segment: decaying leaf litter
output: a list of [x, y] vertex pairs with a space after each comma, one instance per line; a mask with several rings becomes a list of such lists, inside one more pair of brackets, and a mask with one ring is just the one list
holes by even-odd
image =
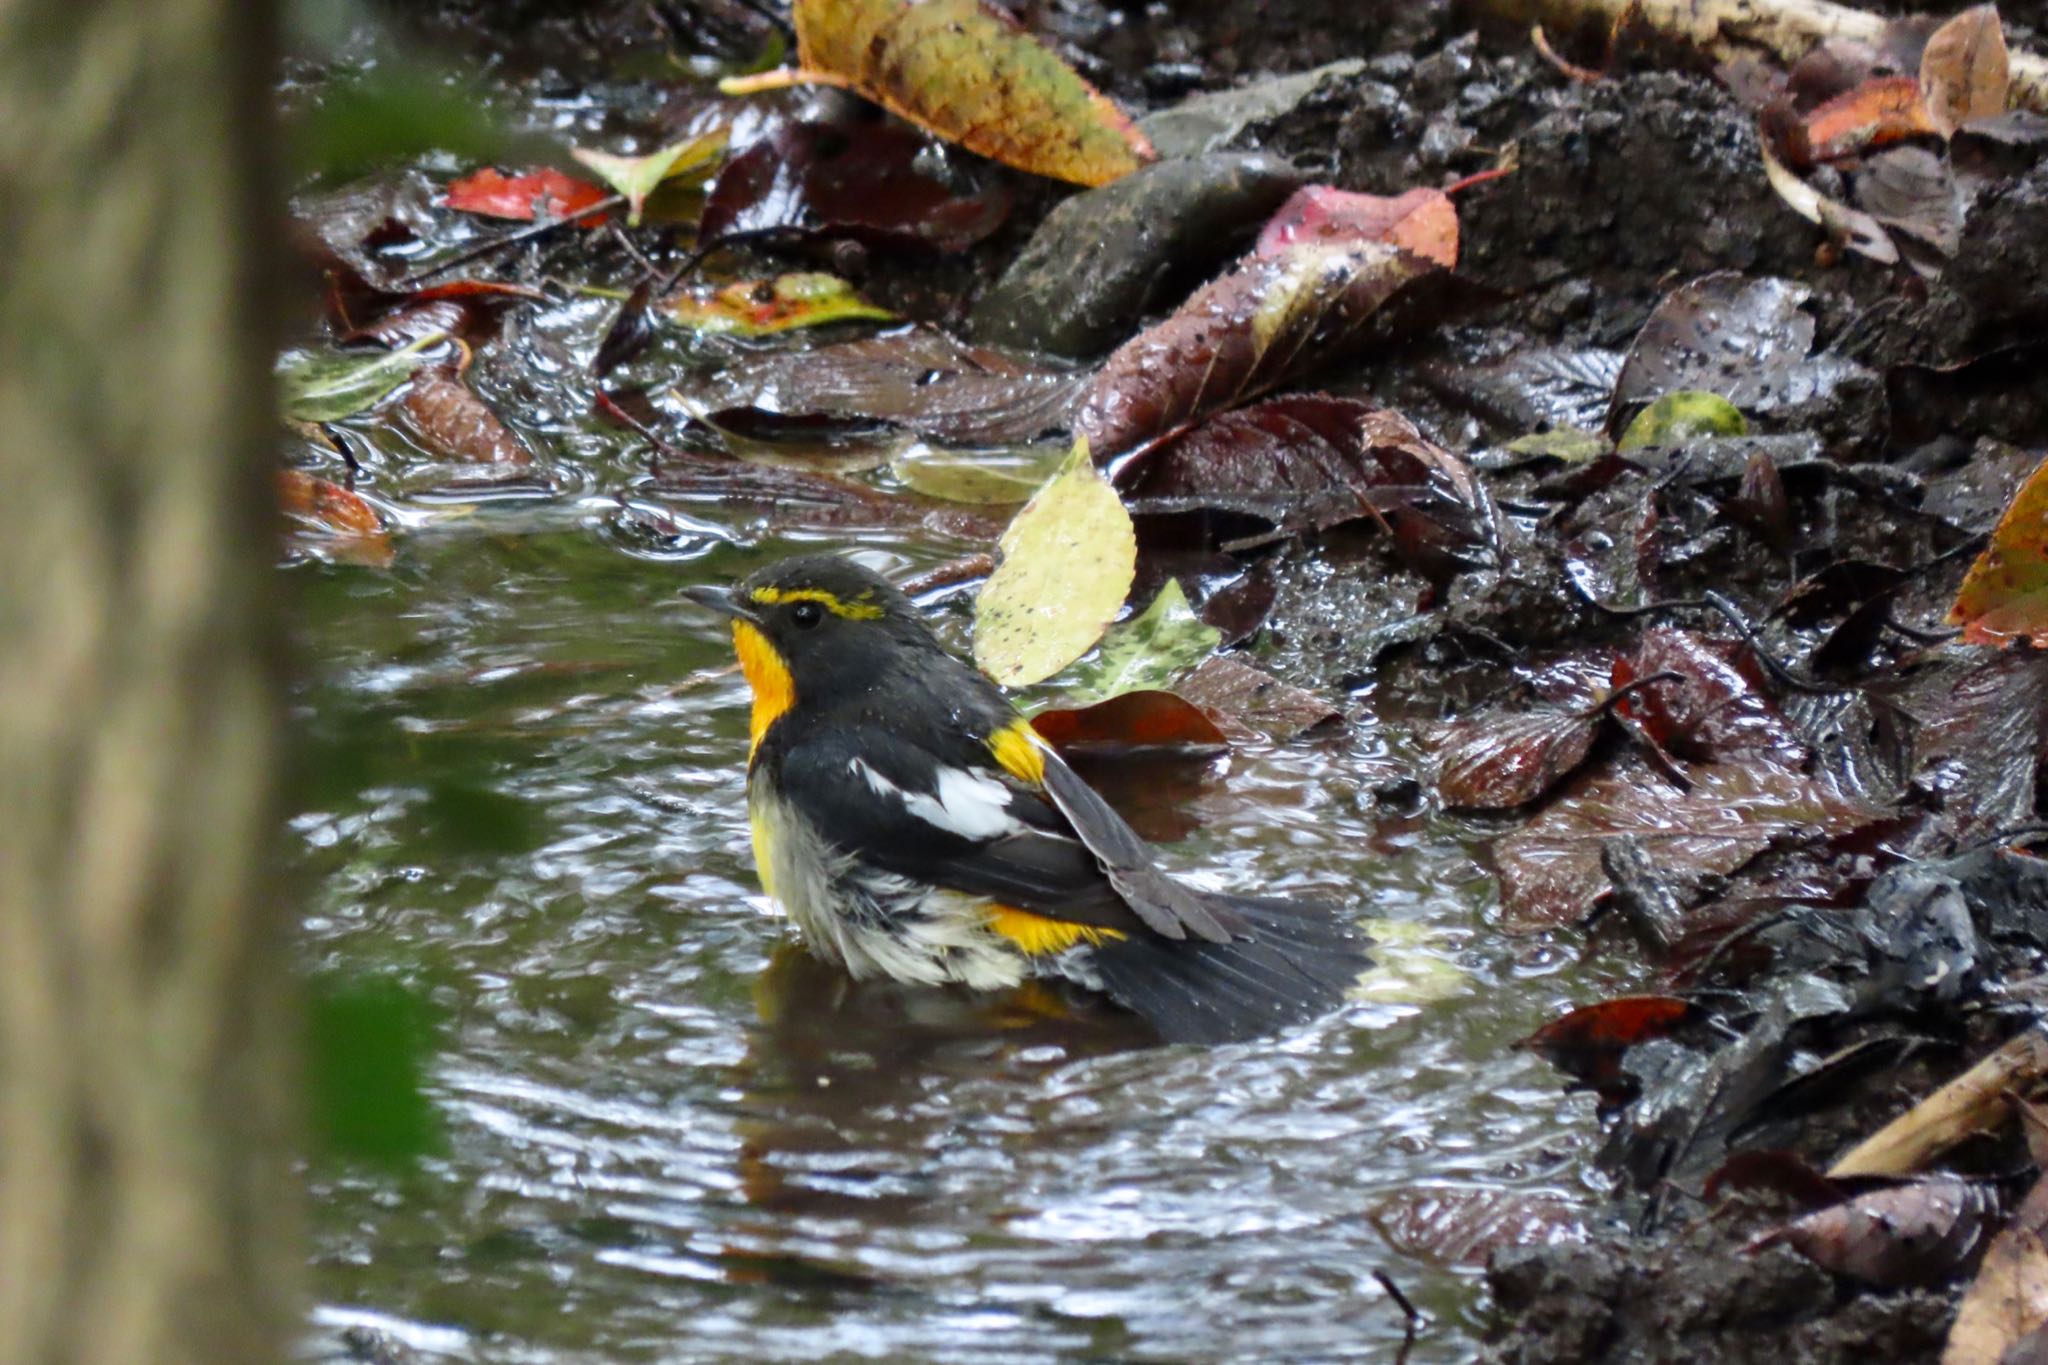
[[[1069, 19], [1044, 36], [1138, 119], [1135, 126], [996, 20], [975, 33], [1044, 98], [1019, 128], [1082, 128], [1083, 164], [1058, 168], [946, 127], [946, 93], [831, 64], [850, 41], [821, 6], [798, 12], [799, 62], [916, 120], [937, 138], [836, 90], [727, 96], [678, 80], [560, 145], [557, 163], [412, 170], [302, 194], [297, 214], [326, 307], [281, 372], [293, 436], [281, 495], [303, 554], [402, 568], [408, 534], [488, 526], [495, 502], [555, 502], [634, 554], [775, 530], [857, 541], [862, 528], [909, 525], [1029, 582], [1058, 629], [1013, 676], [1052, 679], [1025, 699], [1054, 715], [1179, 689], [1195, 714], [1148, 702], [1085, 731], [1090, 744], [1218, 746], [1263, 729], [1250, 700], [1284, 688], [1304, 743], [1341, 743], [1344, 724], [1400, 736], [1414, 779], [1385, 785], [1390, 819], [1429, 809], [1488, 853], [1501, 881], [1490, 927], [1649, 958], [1674, 1002], [1601, 1027], [1596, 1085], [1613, 1110], [1605, 1165], [1642, 1240], [1545, 1250], [1542, 1218], [1491, 1243], [1507, 1359], [1577, 1359], [1587, 1340], [1646, 1343], [1682, 1329], [1692, 1358], [1781, 1358], [1788, 1329], [1813, 1358], [1935, 1358], [1973, 1268], [2026, 1285], [2028, 1156], [2016, 1118], [1951, 1150], [1925, 1188], [1837, 1189], [1838, 1229], [1872, 1204], [1936, 1221], [1928, 1303], [1874, 1297], [1827, 1276], [1903, 1254], [1860, 1231], [1823, 1272], [1785, 1260], [1817, 1235], [1721, 1171], [1772, 1150], [1813, 1171], [2031, 1022], [2048, 899], [2026, 843], [2038, 814], [2048, 668], [2030, 649], [2048, 591], [2034, 471], [2047, 449], [2047, 138], [2000, 88], [1998, 52], [2040, 50], [2039, 14], [1971, 12], [1808, 54], [1694, 57], [1633, 29], [1585, 45], [1574, 80], [1504, 27], [1472, 34], [1434, 8], [1343, 47], [1332, 24], [1252, 41], [1194, 13], [1149, 40], [1191, 55], [1175, 76]], [[1090, 554], [1071, 620], [1063, 536], [1026, 537], [1009, 516], [1078, 437], [1092, 450], [1090, 505], [1121, 505], [1135, 554]], [[1208, 234], [1141, 233], [1066, 287], [1087, 326], [1046, 314], [1053, 291], [1005, 272], [1069, 264], [1028, 244], [1038, 223], [1087, 222], [1098, 196], [1106, 232], [1145, 216], [1201, 215]], [[731, 14], [699, 37], [751, 54], [768, 27]], [[1971, 1309], [1947, 1358], [1988, 1359], [1984, 1318]], [[1251, 153], [1274, 165], [1167, 177], [1158, 169]], [[1215, 631], [1136, 629], [1177, 609]], [[1009, 487], [932, 471], [1020, 468]], [[1083, 660], [1120, 602], [1129, 627]], [[1101, 189], [1072, 192], [978, 152]], [[972, 575], [934, 597], [980, 598]]]

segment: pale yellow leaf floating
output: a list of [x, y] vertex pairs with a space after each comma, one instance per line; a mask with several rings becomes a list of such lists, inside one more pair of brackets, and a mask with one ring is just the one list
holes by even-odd
[[729, 129], [719, 128], [699, 136], [681, 141], [642, 156], [631, 156], [584, 148], [572, 148], [572, 155], [627, 198], [630, 223], [637, 226], [646, 197], [666, 181], [707, 174], [728, 143]]
[[1085, 440], [1077, 440], [1062, 467], [1015, 516], [999, 542], [1000, 563], [977, 596], [974, 645], [975, 663], [996, 682], [1013, 687], [1039, 682], [1071, 663], [1096, 643], [1121, 607], [1133, 582], [1136, 560], [1135, 532], [1118, 494], [1094, 466]]
[[972, 0], [795, 0], [792, 16], [798, 39], [798, 70], [722, 81], [726, 93], [743, 93], [804, 80], [848, 87], [936, 135], [1024, 171], [1088, 186], [1105, 185], [1153, 158], [1150, 144], [1117, 107], [1007, 16]]

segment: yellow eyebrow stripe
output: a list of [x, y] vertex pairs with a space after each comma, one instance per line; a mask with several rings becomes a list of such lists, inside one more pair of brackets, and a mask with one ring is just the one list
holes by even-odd
[[829, 591], [821, 589], [784, 589], [768, 586], [752, 590], [749, 594], [750, 601], [763, 605], [778, 605], [804, 601], [815, 602], [839, 617], [857, 620], [880, 619], [884, 614], [883, 607], [864, 600], [848, 602]]

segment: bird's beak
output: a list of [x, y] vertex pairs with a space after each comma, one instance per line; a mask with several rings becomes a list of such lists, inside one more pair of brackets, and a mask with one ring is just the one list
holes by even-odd
[[708, 585], [689, 586], [683, 590], [683, 596], [703, 607], [722, 615], [759, 624], [759, 616], [737, 596], [732, 590]]

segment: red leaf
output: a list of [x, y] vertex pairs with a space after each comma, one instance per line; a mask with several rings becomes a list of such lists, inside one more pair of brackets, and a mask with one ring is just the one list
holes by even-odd
[[1082, 708], [1051, 708], [1032, 717], [1032, 725], [1042, 738], [1064, 753], [1080, 749], [1128, 749], [1182, 747], [1223, 747], [1229, 742], [1225, 734], [1197, 705], [1168, 691], [1147, 689], [1125, 693]]
[[1680, 680], [1646, 685], [1615, 705], [1617, 714], [1640, 725], [1644, 733], [1659, 747], [1680, 757], [1717, 762], [1745, 754], [1770, 756], [1788, 766], [1804, 759], [1805, 749], [1772, 701], [1760, 690], [1758, 677], [1731, 662], [1728, 649], [1693, 633], [1667, 626], [1648, 629], [1631, 657], [1614, 665], [1614, 687], [1661, 672], [1678, 673]]
[[1921, 97], [1919, 82], [1912, 77], [1900, 76], [1872, 79], [1807, 113], [1804, 124], [1807, 145], [1814, 160], [1828, 160], [1876, 149], [1911, 136], [1938, 132]]
[[1172, 316], [1135, 337], [1112, 354], [1086, 390], [1074, 419], [1075, 432], [1086, 437], [1097, 459], [1105, 460], [1189, 427], [1210, 414], [1257, 397], [1311, 365], [1329, 362], [1357, 340], [1377, 311], [1407, 284], [1441, 271], [1435, 263], [1385, 244], [1362, 243], [1341, 247], [1302, 243], [1270, 256], [1253, 256], [1195, 293]]
[[1342, 711], [1327, 698], [1281, 681], [1263, 670], [1227, 654], [1212, 654], [1178, 684], [1179, 692], [1225, 726], [1238, 724], [1283, 741], [1314, 727], [1342, 719]]
[[1537, 799], [1585, 760], [1598, 729], [1601, 716], [1577, 711], [1542, 710], [1519, 713], [1491, 713], [1464, 718], [1447, 727], [1438, 754], [1437, 789], [1446, 806], [1468, 809], [1508, 809]]
[[1627, 996], [1578, 1007], [1536, 1031], [1517, 1045], [1535, 1052], [1561, 1070], [1608, 1093], [1622, 1084], [1621, 1059], [1629, 1047], [1668, 1036], [1698, 1017], [1698, 1009], [1687, 1000], [1666, 996]]
[[1446, 192], [1421, 187], [1389, 198], [1313, 184], [1296, 191], [1261, 231], [1254, 253], [1265, 257], [1302, 241], [1336, 244], [1363, 241], [1386, 242], [1451, 269], [1457, 265], [1459, 225], [1455, 208]]
[[[573, 216], [610, 196], [609, 191], [546, 166], [508, 176], [489, 166], [450, 183], [441, 201], [445, 207], [475, 214], [521, 221], [536, 221], [536, 203], [548, 219]], [[599, 227], [607, 220], [604, 214], [579, 216], [577, 226]]]

